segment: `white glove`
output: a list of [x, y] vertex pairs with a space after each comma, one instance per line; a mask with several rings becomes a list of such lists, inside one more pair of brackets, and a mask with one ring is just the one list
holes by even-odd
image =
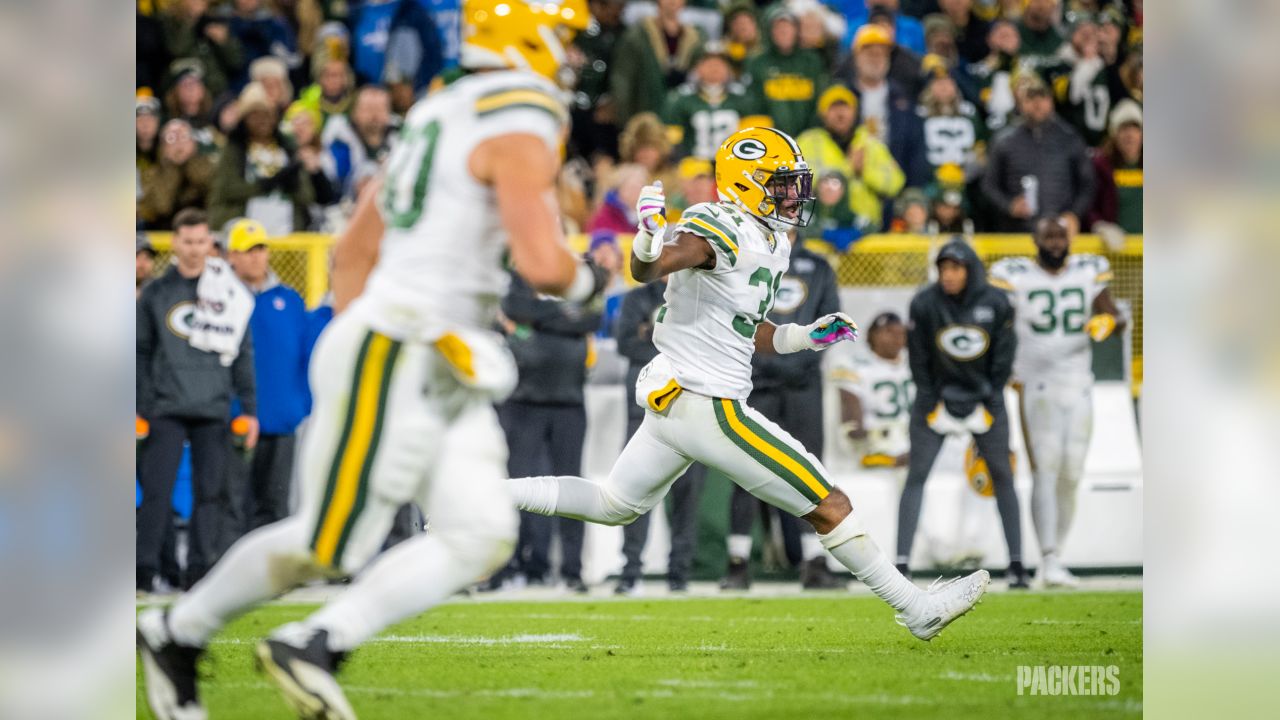
[[641, 191], [636, 206], [639, 230], [654, 235], [666, 226], [665, 213], [665, 197], [661, 181], [657, 181], [653, 185], [645, 186]]
[[812, 323], [803, 326], [791, 323], [778, 326], [775, 330], [773, 340], [775, 351], [781, 354], [793, 353], [806, 349], [816, 351], [824, 350], [836, 343], [847, 340], [856, 342], [858, 335], [858, 328], [852, 319], [841, 311], [822, 316]]

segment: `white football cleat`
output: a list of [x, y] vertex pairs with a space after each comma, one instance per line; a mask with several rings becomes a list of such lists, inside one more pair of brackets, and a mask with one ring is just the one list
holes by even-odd
[[148, 705], [158, 720], [206, 720], [208, 714], [198, 698], [196, 664], [204, 649], [178, 645], [170, 635], [167, 623], [167, 612], [158, 608], [150, 608], [139, 613], [136, 620], [136, 643], [142, 659], [145, 691]]
[[910, 616], [898, 615], [896, 620], [920, 640], [929, 641], [956, 619], [970, 611], [981, 599], [988, 587], [990, 576], [986, 570], [979, 570], [969, 575], [942, 582], [940, 578], [927, 589], [920, 610]]
[[1051, 555], [1045, 557], [1037, 574], [1037, 578], [1042, 580], [1044, 587], [1056, 587], [1077, 588], [1080, 583], [1079, 579], [1068, 570], [1056, 556]]

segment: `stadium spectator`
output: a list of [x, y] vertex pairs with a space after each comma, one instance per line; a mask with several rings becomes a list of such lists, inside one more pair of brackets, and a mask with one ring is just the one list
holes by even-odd
[[349, 114], [332, 116], [324, 127], [320, 139], [325, 151], [323, 158], [327, 173], [343, 197], [354, 198], [366, 181], [379, 171], [392, 146], [391, 97], [386, 89], [376, 86], [365, 86], [358, 91]]
[[[667, 284], [665, 278], [636, 288], [624, 295], [616, 332], [618, 352], [628, 362], [625, 382], [627, 423], [626, 440], [630, 440], [644, 419], [645, 409], [636, 403], [635, 386], [642, 368], [656, 357], [657, 351], [652, 338], [656, 315], [663, 304]], [[706, 474], [705, 466], [694, 464], [671, 486], [668, 518], [670, 522], [671, 538], [667, 578], [669, 589], [676, 592], [686, 591], [697, 539], [698, 504]], [[642, 572], [642, 557], [650, 526], [650, 513], [645, 513], [630, 524], [623, 526], [623, 542], [622, 551], [625, 561], [615, 592], [621, 595], [635, 595]]]
[[1073, 234], [1092, 206], [1096, 183], [1093, 169], [1083, 140], [1073, 128], [1056, 116], [1049, 90], [1037, 76], [1031, 75], [1020, 87], [1020, 107], [1022, 120], [997, 139], [991, 147], [986, 170], [981, 182], [982, 192], [996, 210], [996, 230], [1002, 232], [1029, 232], [1033, 227], [1035, 217], [1062, 214], [1072, 226]]
[[966, 199], [966, 187], [964, 170], [957, 165], [945, 164], [935, 171], [935, 178], [926, 189], [926, 193], [931, 199], [930, 233], [945, 235], [961, 234], [967, 237], [973, 234], [973, 223], [968, 217], [968, 203]]
[[787, 0], [788, 7], [797, 15], [799, 23], [799, 43], [802, 48], [818, 52], [824, 68], [834, 67], [836, 62], [847, 46], [844, 40], [847, 30], [847, 21], [817, 0]]
[[340, 193], [325, 171], [324, 162], [324, 149], [320, 139], [321, 113], [310, 106], [299, 101], [292, 104], [285, 113], [284, 121], [286, 132], [291, 138], [296, 148], [297, 159], [311, 182], [316, 204], [322, 208], [337, 203], [341, 198]]
[[907, 188], [894, 200], [894, 218], [890, 225], [890, 232], [912, 234], [923, 234], [927, 232], [930, 213], [929, 201], [924, 192], [917, 188]]
[[984, 59], [967, 67], [967, 73], [976, 87], [986, 128], [993, 133], [1007, 125], [1015, 113], [1017, 106], [1011, 83], [1012, 76], [1017, 68], [1020, 39], [1014, 24], [1004, 19], [991, 24], [987, 39], [989, 51]]
[[924, 32], [919, 20], [899, 12], [899, 0], [834, 0], [829, 4], [842, 11], [848, 22], [848, 33], [846, 43], [870, 20], [870, 16], [878, 10], [889, 17], [895, 35], [902, 46], [914, 53], [922, 55], [925, 51]]
[[310, 228], [309, 214], [314, 195], [310, 182], [296, 158], [292, 143], [278, 128], [278, 113], [260, 84], [250, 83], [240, 95], [238, 107], [241, 118], [230, 134], [219, 160], [208, 202], [211, 223], [221, 227], [235, 217], [248, 217], [263, 223], [271, 235], [283, 235]]
[[961, 59], [966, 63], [980, 62], [988, 53], [988, 41], [989, 23], [974, 13], [974, 0], [938, 0], [939, 9], [951, 22], [954, 32], [954, 41]]
[[443, 66], [440, 39], [435, 25], [425, 7], [417, 0], [369, 0], [352, 7], [351, 19], [353, 55], [352, 62], [359, 84], [405, 85], [413, 92], [423, 91]]
[[859, 219], [859, 225], [874, 231], [882, 227], [884, 216], [884, 205], [901, 191], [905, 180], [903, 172], [886, 146], [877, 139], [865, 125], [855, 125], [858, 101], [854, 93], [844, 86], [835, 85], [826, 90], [819, 100], [818, 106], [823, 125], [802, 133], [796, 140], [815, 174], [821, 175], [834, 171], [840, 173], [847, 182], [848, 207]]
[[845, 251], [862, 233], [863, 227], [860, 220], [850, 208], [847, 177], [839, 170], [827, 169], [818, 174], [814, 214], [809, 224], [800, 231], [804, 239], [819, 239], [829, 243], [838, 251]]
[[836, 76], [852, 79], [849, 88], [857, 95], [860, 124], [874, 137], [886, 145], [904, 174], [908, 186], [921, 186], [928, 181], [929, 169], [925, 155], [922, 125], [915, 111], [916, 100], [888, 80], [890, 59], [894, 41], [880, 25], [872, 23], [863, 26], [856, 35], [853, 45], [852, 63]]
[[330, 118], [348, 112], [354, 99], [355, 91], [355, 76], [349, 65], [342, 59], [328, 59], [318, 66], [316, 82], [302, 91], [299, 100], [321, 113], [324, 123]]
[[[519, 383], [511, 396], [499, 409], [499, 416], [509, 444], [508, 470], [512, 477], [577, 475], [580, 471], [586, 423], [583, 389], [590, 352], [588, 336], [599, 328], [602, 316], [598, 310], [562, 300], [540, 298], [519, 276], [512, 272], [511, 288], [502, 302], [502, 312], [510, 322], [508, 341], [519, 371]], [[583, 522], [522, 512], [518, 545], [507, 574], [519, 571], [529, 585], [546, 584], [551, 567], [550, 548], [552, 537], [558, 528], [562, 557], [559, 574], [570, 591], [585, 593], [587, 589], [581, 578]]]
[[741, 75], [747, 60], [758, 52], [761, 47], [761, 34], [754, 4], [748, 0], [735, 0], [727, 5], [724, 12], [724, 41], [728, 56], [736, 74]]
[[764, 25], [767, 32], [761, 52], [747, 61], [743, 81], [749, 84], [749, 89], [758, 99], [763, 113], [772, 119], [772, 126], [794, 137], [815, 123], [814, 108], [815, 100], [828, 83], [829, 74], [821, 58], [815, 51], [799, 47], [799, 19], [784, 3], [777, 3], [766, 12]]
[[704, 46], [691, 74], [690, 81], [669, 93], [663, 115], [669, 135], [677, 145], [679, 155], [711, 158], [726, 138], [742, 126], [769, 124], [761, 116], [762, 109], [756, 96], [748, 94], [742, 85], [733, 80], [733, 70], [725, 46], [718, 42], [708, 42]]
[[908, 566], [922, 506], [925, 485], [946, 436], [970, 433], [988, 464], [1011, 562], [1007, 574], [1010, 587], [1028, 588], [1027, 577], [1021, 559], [1020, 512], [1010, 464], [1009, 421], [1003, 394], [1011, 375], [1017, 341], [1013, 325], [1013, 310], [1003, 292], [988, 283], [983, 264], [972, 247], [962, 238], [953, 238], [937, 252], [938, 281], [921, 289], [911, 301], [908, 325], [909, 362], [916, 393], [910, 415], [910, 450], [908, 474], [900, 501], [897, 535], [897, 566], [909, 578]]
[[[876, 8], [871, 11], [868, 17], [867, 25], [876, 25], [883, 29], [890, 40], [888, 80], [891, 86], [895, 86], [909, 97], [917, 97], [921, 88], [921, 69], [922, 55], [911, 50], [897, 43], [891, 16], [884, 9]], [[840, 77], [853, 77], [853, 74], [846, 69]]]
[[671, 162], [672, 148], [664, 126], [658, 116], [652, 113], [642, 113], [632, 117], [625, 127], [619, 139], [619, 152], [622, 163], [636, 163], [644, 166], [648, 173], [650, 181], [659, 180], [672, 187], [677, 177]]
[[614, 102], [609, 92], [612, 63], [612, 51], [625, 29], [621, 19], [626, 0], [590, 0], [589, 7], [594, 22], [583, 32], [574, 37], [572, 48], [581, 54], [581, 66], [571, 108], [572, 116], [572, 138], [578, 154], [590, 161], [598, 154], [617, 156], [618, 128]]
[[[231, 512], [226, 483], [226, 460], [230, 450], [228, 422], [232, 397], [237, 398], [248, 423], [246, 447], [253, 448], [257, 440], [256, 397], [252, 335], [247, 328], [253, 300], [224, 263], [209, 257], [214, 245], [206, 214], [189, 208], [175, 216], [173, 246], [175, 262], [166, 273], [145, 287], [137, 304], [136, 351], [136, 413], [150, 424], [150, 432], [143, 445], [139, 479], [143, 494], [137, 517], [136, 583], [139, 590], [150, 591], [160, 567], [161, 549], [170, 519], [171, 498], [185, 441], [191, 445], [194, 503], [190, 527], [186, 585], [196, 582], [213, 564], [230, 539], [223, 535]], [[232, 342], [216, 351], [196, 348], [215, 345], [207, 341], [210, 334], [226, 335]]]
[[243, 50], [230, 30], [229, 19], [225, 14], [209, 12], [211, 0], [176, 0], [168, 4], [161, 17], [166, 47], [171, 58], [198, 58], [205, 72], [205, 83], [212, 97], [217, 97], [229, 90], [235, 90], [234, 81], [239, 78], [246, 66]]
[[[260, 58], [274, 57], [290, 65], [297, 65], [297, 43], [292, 29], [272, 8], [264, 7], [264, 0], [233, 0], [229, 24], [232, 33], [239, 42], [244, 54], [244, 60], [251, 64]], [[250, 77], [250, 82], [259, 79]]]
[[976, 108], [962, 97], [953, 75], [940, 66], [933, 66], [926, 74], [926, 83], [920, 97], [919, 113], [923, 123], [926, 154], [932, 177], [938, 168], [945, 164], [953, 164], [964, 168], [967, 178], [975, 178], [980, 174], [985, 156], [986, 130]]
[[634, 234], [637, 221], [634, 210], [642, 188], [650, 182], [649, 172], [644, 166], [634, 163], [627, 163], [615, 167], [605, 185], [606, 190], [597, 210], [590, 220], [586, 228], [587, 232], [606, 230], [621, 234]]
[[135, 101], [135, 169], [140, 183], [141, 174], [159, 160], [159, 134], [161, 121], [160, 114], [161, 110], [159, 101], [150, 95], [139, 95]]
[[163, 26], [154, 13], [154, 8], [144, 11], [140, 2], [136, 12], [135, 73], [135, 87], [140, 90], [144, 88], [157, 93], [166, 80], [165, 74], [171, 59], [165, 46]]
[[237, 276], [256, 297], [250, 328], [254, 341], [254, 369], [257, 391], [258, 440], [249, 464], [248, 495], [233, 499], [248, 521], [245, 531], [250, 531], [289, 515], [296, 429], [309, 411], [309, 394], [307, 380], [310, 344], [308, 319], [304, 302], [296, 290], [284, 284], [270, 266], [271, 253], [268, 247], [266, 230], [256, 221], [238, 219], [227, 230], [229, 260]]
[[672, 193], [667, 212], [668, 223], [673, 224], [678, 222], [685, 208], [705, 202], [717, 202], [719, 198], [715, 182], [712, 162], [704, 158], [686, 157], [678, 164], [679, 187]]
[[1094, 154], [1092, 161], [1097, 180], [1097, 196], [1088, 218], [1095, 233], [1115, 232], [1108, 225], [1117, 226], [1119, 231], [1128, 234], [1141, 234], [1143, 230], [1143, 130], [1142, 109], [1135, 101], [1125, 99], [1121, 101], [1111, 113], [1108, 138]]
[[617, 125], [624, 127], [636, 115], [644, 112], [661, 113], [668, 92], [685, 82], [695, 56], [703, 43], [703, 35], [694, 27], [680, 21], [680, 12], [685, 6], [685, 0], [658, 0], [656, 16], [646, 17], [625, 31], [614, 48], [609, 87], [614, 100]]
[[202, 133], [201, 144], [205, 145], [212, 144], [214, 135], [206, 130], [213, 125], [213, 100], [204, 83], [204, 71], [198, 60], [190, 59], [179, 59], [170, 66], [170, 88], [165, 97], [165, 110], [169, 119], [181, 119], [187, 122], [193, 130]]
[[1042, 74], [1054, 90], [1055, 99], [1064, 119], [1076, 129], [1091, 148], [1097, 145], [1106, 137], [1107, 120], [1112, 104], [1104, 60], [1100, 55], [1097, 26], [1092, 16], [1085, 14], [1069, 14], [1068, 42], [1064, 43], [1057, 53], [1058, 62], [1043, 69]]
[[252, 62], [249, 67], [249, 76], [251, 82], [260, 84], [278, 113], [282, 113], [293, 101], [294, 89], [289, 78], [287, 66], [283, 61], [275, 57], [262, 57]]
[[156, 252], [149, 239], [144, 233], [137, 233], [135, 245], [135, 299], [140, 298], [143, 287], [151, 281], [155, 266]]
[[1143, 103], [1143, 81], [1144, 77], [1143, 66], [1143, 58], [1140, 47], [1128, 56], [1117, 72], [1124, 90], [1124, 95], [1118, 97], [1125, 97], [1141, 104]]
[[191, 207], [204, 208], [215, 171], [215, 158], [199, 151], [191, 126], [184, 120], [174, 119], [166, 123], [161, 134], [159, 161], [142, 173], [143, 193], [137, 208], [137, 215], [149, 229], [171, 228], [174, 215], [181, 209]]
[[1060, 0], [1027, 0], [1022, 14], [1018, 21], [1018, 29], [1020, 37], [1021, 59], [1028, 69], [1037, 70], [1055, 62], [1055, 57], [1064, 41], [1056, 26], [1061, 16]]
[[[752, 388], [749, 399], [750, 406], [778, 425], [816, 456], [821, 457], [824, 443], [822, 357], [819, 353], [806, 352], [789, 354], [755, 353], [752, 358]], [[811, 525], [788, 513], [776, 511], [734, 482], [731, 496], [728, 544], [729, 561], [721, 589], [744, 590], [750, 586], [749, 561], [752, 543], [751, 530], [754, 519], [764, 510], [779, 522], [789, 558], [801, 567], [801, 581], [803, 589], [831, 589], [845, 587], [848, 578], [843, 572], [838, 576], [828, 569], [827, 555]], [[835, 270], [826, 260], [796, 241], [791, 250], [789, 265], [779, 284], [768, 320], [776, 325], [791, 323], [806, 325], [825, 315], [841, 311]]]

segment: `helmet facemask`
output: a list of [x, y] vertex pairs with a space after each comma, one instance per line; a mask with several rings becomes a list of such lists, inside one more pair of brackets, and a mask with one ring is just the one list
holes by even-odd
[[760, 215], [774, 230], [783, 231], [792, 227], [806, 227], [811, 220], [814, 210], [816, 197], [813, 191], [813, 174], [803, 162], [800, 167], [793, 169], [781, 168], [768, 176], [762, 184], [765, 190], [765, 201], [761, 204]]

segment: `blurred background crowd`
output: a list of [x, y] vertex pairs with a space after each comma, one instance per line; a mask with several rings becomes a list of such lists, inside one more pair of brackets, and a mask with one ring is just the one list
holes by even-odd
[[[566, 230], [601, 261], [620, 266], [636, 222], [633, 209], [642, 187], [659, 178], [667, 189], [669, 219], [690, 205], [716, 199], [712, 156], [722, 140], [742, 126], [771, 125], [795, 137], [816, 176], [814, 222], [800, 231], [787, 281], [799, 289], [770, 318], [805, 323], [840, 306], [839, 287], [914, 286], [925, 279], [924, 251], [913, 249], [842, 263], [865, 236], [896, 232], [911, 237], [1030, 232], [1037, 217], [1060, 217], [1072, 232], [1093, 232], [1114, 252], [1143, 230], [1142, 0], [590, 0], [591, 27], [572, 42], [562, 79], [572, 117], [558, 189]], [[138, 0], [135, 101], [139, 429], [138, 587], [144, 591], [192, 584], [241, 533], [288, 514], [295, 437], [310, 408], [305, 369], [314, 342], [333, 313], [324, 296], [328, 244], [345, 226], [361, 188], [379, 173], [413, 102], [458, 77], [460, 0]], [[604, 307], [583, 307], [538, 297], [515, 275], [500, 321], [521, 372], [519, 388], [498, 411], [511, 447], [510, 475], [579, 475], [592, 460], [584, 388], [590, 382], [633, 388], [635, 374], [653, 355], [652, 314], [661, 303], [662, 283], [631, 290], [620, 276]], [[757, 507], [748, 494], [730, 492], [696, 466], [676, 486], [667, 581], [678, 591], [690, 580], [700, 518], [693, 512], [704, 484], [731, 518], [713, 532], [728, 541], [727, 587], [745, 587]], [[234, 366], [165, 334], [181, 336], [210, 254], [224, 258], [253, 297], [252, 315]], [[754, 374], [753, 407], [775, 402], [780, 422], [822, 455], [822, 374], [816, 365], [760, 361]], [[582, 524], [525, 514], [516, 558], [491, 586], [552, 582], [552, 537], [558, 535], [560, 580], [583, 591]], [[788, 516], [771, 525], [808, 588], [836, 582]], [[630, 592], [640, 575], [648, 518], [626, 529], [619, 592]], [[1116, 266], [1138, 317], [1135, 344], [1141, 348], [1141, 251]], [[211, 392], [168, 407], [145, 389], [163, 387]], [[421, 514], [406, 506], [388, 543], [422, 529]], [[639, 407], [629, 401], [614, 440], [635, 431]]]
[[[570, 230], [631, 230], [634, 199], [647, 180], [664, 178], [676, 208], [715, 196], [710, 159], [722, 139], [743, 125], [772, 124], [797, 138], [817, 176], [818, 218], [805, 232], [843, 250], [864, 234], [878, 232], [1028, 232], [1034, 216], [1065, 212], [1078, 227], [1108, 236], [1142, 233], [1142, 0], [657, 0], [591, 0], [591, 28], [572, 43], [566, 77], [574, 119], [559, 193]], [[378, 171], [412, 102], [457, 74], [459, 0], [137, 0], [136, 215], [138, 229], [169, 230], [175, 213], [190, 206], [206, 210], [215, 230], [236, 216], [258, 219], [273, 236], [305, 231], [340, 231], [361, 186]]]

